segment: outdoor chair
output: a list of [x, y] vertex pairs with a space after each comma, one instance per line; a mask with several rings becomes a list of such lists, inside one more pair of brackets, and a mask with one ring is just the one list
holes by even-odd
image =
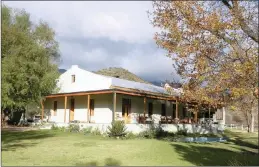
[[168, 124], [172, 124], [172, 117], [171, 116], [167, 116], [166, 119]]
[[144, 124], [145, 123], [145, 119], [144, 115], [140, 114], [139, 117], [139, 123]]
[[160, 120], [161, 124], [165, 124], [167, 121], [166, 122], [166, 117], [165, 116], [161, 116], [161, 122]]
[[180, 121], [178, 118], [175, 118], [173, 121], [173, 123], [177, 124], [181, 122]]

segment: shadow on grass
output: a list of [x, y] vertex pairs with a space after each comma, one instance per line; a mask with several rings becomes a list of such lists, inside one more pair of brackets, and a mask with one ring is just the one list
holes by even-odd
[[183, 161], [187, 161], [192, 163], [196, 165], [197, 166], [222, 166], [235, 165], [240, 166], [238, 165], [244, 166], [248, 165], [253, 166], [257, 166], [258, 164], [258, 154], [252, 154], [248, 152], [237, 152], [229, 150], [222, 148], [218, 148], [210, 147], [205, 145], [194, 144], [190, 144], [186, 145], [174, 143], [175, 144], [171, 144], [180, 156], [181, 157]]
[[[28, 147], [33, 146], [38, 143], [36, 141], [37, 140], [42, 139], [50, 137], [54, 137], [56, 135], [54, 132], [47, 130], [41, 130], [35, 131], [37, 130], [33, 130], [31, 131], [16, 132], [12, 131], [3, 131], [1, 132], [1, 136], [2, 142], [1, 140], [2, 146], [2, 151], [13, 151], [18, 148], [24, 148]], [[33, 140], [32, 142], [28, 143], [20, 143], [24, 140]]]
[[[253, 149], [257, 149], [259, 148], [258, 145], [258, 136], [256, 137], [249, 136], [252, 134], [247, 133], [235, 132], [227, 131], [225, 134], [226, 137], [231, 138], [227, 141], [234, 143], [234, 144], [239, 146], [246, 147]], [[254, 140], [254, 144], [253, 142]]]
[[[104, 166], [120, 166], [121, 164], [122, 163], [118, 160], [111, 158], [106, 158], [104, 161]], [[97, 161], [92, 161], [88, 162], [84, 162], [76, 163], [75, 166], [103, 166]]]

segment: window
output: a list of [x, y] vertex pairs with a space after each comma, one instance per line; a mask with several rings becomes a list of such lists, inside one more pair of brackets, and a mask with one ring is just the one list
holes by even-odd
[[163, 104], [161, 106], [161, 114], [162, 116], [166, 116], [166, 106], [167, 105]]
[[125, 117], [123, 116], [128, 116], [131, 112], [131, 101], [132, 100], [123, 98], [122, 101], [122, 116]]
[[57, 116], [57, 101], [54, 101], [54, 107], [53, 112], [54, 110], [54, 116]]
[[172, 114], [173, 119], [176, 118], [176, 104], [173, 104], [173, 116]]
[[94, 116], [94, 99], [90, 99], [90, 116]]
[[149, 117], [151, 117], [153, 113], [153, 103], [150, 102], [148, 105], [148, 113]]
[[75, 81], [75, 75], [72, 75], [72, 83], [76, 82]]

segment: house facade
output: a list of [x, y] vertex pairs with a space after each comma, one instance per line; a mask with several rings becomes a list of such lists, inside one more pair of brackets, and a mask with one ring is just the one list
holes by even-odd
[[187, 123], [198, 123], [198, 111], [190, 112], [186, 109], [186, 104], [181, 102], [179, 97], [182, 89], [174, 89], [173, 94], [169, 95], [165, 88], [149, 84], [130, 81], [114, 77], [109, 77], [93, 73], [80, 68], [76, 65], [74, 65], [64, 73], [60, 75], [58, 81], [59, 93], [48, 95], [44, 101], [42, 115], [45, 113], [49, 113], [49, 121], [52, 122], [66, 124], [72, 122], [79, 122], [83, 124], [91, 124], [108, 125], [115, 120], [124, 120], [127, 125], [131, 125], [148, 124], [149, 122], [170, 124], [174, 124], [176, 120], [182, 120], [188, 118]]

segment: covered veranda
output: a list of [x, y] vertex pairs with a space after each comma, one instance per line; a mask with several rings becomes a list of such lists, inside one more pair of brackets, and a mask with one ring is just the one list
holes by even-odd
[[[112, 121], [117, 120], [116, 116], [117, 106], [117, 97], [119, 94], [137, 97], [143, 99], [143, 107], [144, 105], [143, 111], [138, 117], [136, 123], [141, 124], [147, 124], [152, 122], [152, 118], [149, 114], [147, 110], [147, 100], [149, 99], [162, 100], [174, 104], [174, 106], [171, 111], [168, 111], [166, 115], [161, 115], [159, 123], [164, 124], [171, 124], [184, 123], [182, 124], [199, 123], [199, 118], [204, 117], [204, 113], [209, 113], [209, 118], [212, 113], [210, 109], [209, 110], [201, 111], [197, 103], [193, 102], [187, 102], [183, 101], [180, 97], [174, 96], [169, 95], [137, 90], [133, 89], [118, 87], [112, 87], [114, 88], [95, 91], [87, 91], [79, 92], [63, 93], [53, 94], [46, 96], [46, 99], [57, 98], [64, 98], [64, 123], [67, 122], [66, 112], [68, 104], [68, 98], [71, 97], [81, 96], [86, 97], [87, 116], [86, 120], [87, 123], [91, 123], [90, 120], [90, 100], [93, 95], [97, 95], [112, 94], [113, 98], [112, 105], [113, 103], [112, 114]], [[125, 123], [129, 124], [129, 115], [124, 116]], [[42, 113], [41, 115], [43, 120], [44, 114], [44, 104], [42, 101]], [[183, 107], [183, 112], [185, 113], [180, 114], [179, 107], [180, 103]]]

